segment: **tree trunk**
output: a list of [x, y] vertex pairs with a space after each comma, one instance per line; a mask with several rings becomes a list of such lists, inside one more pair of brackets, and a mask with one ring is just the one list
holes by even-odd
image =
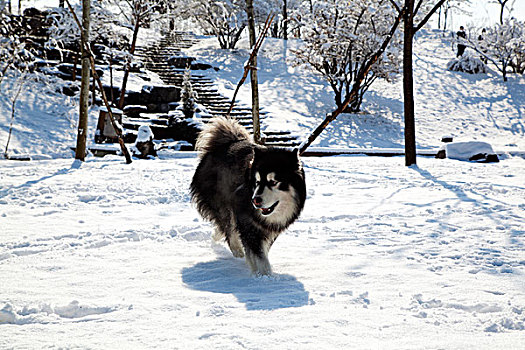
[[414, 0], [407, 0], [406, 2], [407, 10], [404, 17], [404, 37], [403, 60], [403, 81], [404, 103], [405, 138], [405, 163], [407, 167], [416, 163], [415, 121], [414, 100], [413, 89], [413, 53], [414, 21], [413, 23]]
[[[88, 110], [89, 94], [90, 72], [90, 62], [88, 54], [84, 49], [85, 45], [83, 41], [81, 44], [82, 65], [81, 80], [80, 103], [79, 118], [76, 151], [75, 158], [84, 161], [86, 153], [86, 146], [88, 123]], [[83, 33], [82, 40], [89, 41], [90, 12], [90, 0], [82, 0], [82, 29]]]
[[503, 0], [503, 1], [500, 0], [499, 2], [501, 7], [500, 14], [500, 24], [503, 25], [503, 20], [504, 10], [507, 0]]
[[[118, 108], [122, 110], [124, 103], [127, 83], [129, 76], [131, 67], [131, 63], [129, 61], [126, 65], [122, 83], [119, 100]], [[135, 24], [132, 39], [130, 51], [131, 57], [134, 53], [140, 25], [140, 18], [138, 15], [135, 19]]]
[[287, 4], [287, 0], [283, 0], [283, 39], [286, 40], [288, 39], [288, 19]]
[[[251, 82], [252, 98], [252, 110], [253, 128], [253, 132], [254, 142], [260, 144], [261, 142], [260, 128], [259, 111], [259, 98], [258, 87], [257, 64], [257, 55], [254, 55], [252, 60], [248, 63], [253, 67], [250, 71]], [[247, 10], [248, 24], [250, 43], [251, 48], [255, 47], [256, 41], [255, 24], [254, 15], [253, 0], [246, 0]]]
[[438, 29], [441, 29], [441, 17], [442, 7], [439, 8], [438, 21]]

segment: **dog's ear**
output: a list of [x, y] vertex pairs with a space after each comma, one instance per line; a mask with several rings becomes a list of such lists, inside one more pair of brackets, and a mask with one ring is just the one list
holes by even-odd
[[297, 170], [301, 172], [302, 170], [302, 163], [300, 159], [299, 150], [298, 148], [294, 148], [292, 151], [292, 154], [296, 162], [297, 166]]

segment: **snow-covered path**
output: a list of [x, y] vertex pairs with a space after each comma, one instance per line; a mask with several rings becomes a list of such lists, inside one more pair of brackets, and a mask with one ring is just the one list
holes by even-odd
[[419, 167], [404, 168], [402, 158], [341, 157], [304, 159], [308, 186], [308, 199], [301, 219], [277, 240], [269, 256], [276, 274], [270, 278], [253, 278], [242, 260], [233, 258], [225, 246], [211, 243], [209, 224], [202, 222], [189, 202], [188, 187], [197, 159], [191, 156], [185, 158], [135, 162], [127, 166], [118, 158], [91, 159], [80, 165], [70, 160], [23, 162], [0, 161], [0, 348], [201, 348], [205, 349], [390, 348], [446, 348], [521, 349], [525, 343], [525, 159], [511, 158], [496, 164], [476, 164], [451, 160], [419, 159]]

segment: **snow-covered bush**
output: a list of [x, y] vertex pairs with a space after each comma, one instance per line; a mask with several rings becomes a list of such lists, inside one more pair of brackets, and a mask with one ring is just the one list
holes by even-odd
[[486, 73], [486, 65], [479, 58], [474, 56], [470, 54], [464, 54], [464, 55], [452, 60], [448, 62], [447, 67], [448, 70], [453, 71], [463, 72], [467, 73], [474, 74]]
[[197, 95], [196, 91], [194, 91], [191, 81], [191, 71], [187, 67], [184, 73], [182, 86], [181, 97], [181, 101], [182, 103], [181, 108], [183, 113], [186, 118], [192, 118], [195, 112], [195, 107], [196, 103]]
[[497, 69], [502, 73], [504, 81], [507, 81], [508, 68], [512, 67], [514, 72], [522, 74], [525, 70], [525, 22], [512, 18], [507, 20], [502, 24], [496, 24], [495, 26], [487, 28], [481, 39], [466, 39], [466, 44], [496, 66]]
[[359, 111], [363, 96], [377, 77], [389, 81], [393, 80], [400, 67], [400, 47], [401, 41], [399, 36], [395, 34], [386, 50], [372, 67], [362, 82], [355, 80], [363, 66], [377, 51], [386, 39], [389, 39], [390, 31], [395, 20], [395, 14], [388, 0], [372, 0], [368, 2], [357, 0], [342, 1], [332, 0], [320, 0], [313, 2], [308, 2], [303, 4], [299, 18], [301, 25], [301, 35], [304, 41], [304, 45], [295, 51], [297, 65], [306, 65], [323, 76], [330, 84], [335, 94], [336, 106], [340, 107], [357, 83], [358, 92], [357, 97], [350, 103], [348, 111]]

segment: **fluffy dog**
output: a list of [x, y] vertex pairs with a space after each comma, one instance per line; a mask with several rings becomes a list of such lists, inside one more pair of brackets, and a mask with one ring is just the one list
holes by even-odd
[[201, 158], [191, 184], [192, 199], [202, 217], [212, 222], [215, 228], [214, 240], [225, 239], [235, 257], [245, 257], [253, 273], [260, 275], [271, 275], [271, 266], [268, 259], [268, 252], [279, 234], [297, 219], [304, 206], [306, 195], [304, 173], [297, 150], [260, 146], [252, 142], [249, 133], [233, 119], [214, 118], [199, 135], [196, 146]]

